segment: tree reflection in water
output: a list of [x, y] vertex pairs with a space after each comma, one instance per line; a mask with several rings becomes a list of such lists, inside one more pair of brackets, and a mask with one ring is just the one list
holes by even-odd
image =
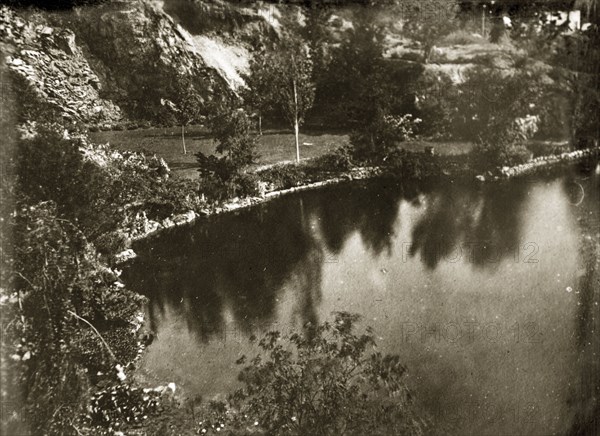
[[423, 217], [413, 228], [410, 254], [414, 256], [419, 253], [424, 264], [434, 270], [442, 259], [457, 259], [464, 256], [477, 267], [493, 267], [506, 257], [518, 255], [520, 248], [520, 234], [523, 204], [527, 197], [528, 183], [516, 181], [509, 184], [496, 184], [477, 187], [468, 187], [463, 185], [447, 184], [432, 192], [428, 196]]
[[[599, 177], [587, 174], [564, 177], [562, 192], [557, 179], [518, 180], [495, 184], [439, 183], [399, 184], [383, 180], [367, 183], [353, 183], [282, 198], [234, 215], [217, 216], [188, 227], [174, 229], [134, 247], [140, 256], [125, 271], [125, 282], [150, 298], [149, 310], [151, 326], [161, 336], [161, 322], [168, 335], [181, 335], [179, 320], [184, 320], [193, 340], [210, 342], [188, 357], [196, 362], [205, 350], [212, 350], [232, 326], [248, 337], [266, 328], [299, 327], [326, 314], [337, 291], [360, 294], [342, 297], [344, 303], [364, 304], [357, 310], [374, 317], [386, 312], [378, 306], [365, 307], [371, 294], [358, 286], [380, 279], [382, 294], [391, 301], [412, 301], [418, 309], [421, 292], [428, 303], [423, 316], [443, 321], [448, 319], [439, 295], [412, 281], [410, 291], [394, 281], [394, 274], [403, 269], [408, 276], [419, 262], [429, 271], [415, 268], [415, 280], [452, 278], [473, 267], [473, 277], [461, 282], [470, 288], [447, 293], [449, 308], [469, 308], [471, 295], [479, 298], [480, 277], [489, 277], [492, 283], [480, 316], [485, 320], [489, 310], [513, 314], [509, 307], [519, 305], [512, 319], [516, 322], [530, 316], [546, 328], [545, 314], [537, 314], [548, 309], [548, 322], [575, 327], [575, 334], [558, 338], [554, 344], [573, 337], [575, 358], [563, 350], [547, 350], [543, 344], [522, 344], [526, 349], [515, 345], [514, 359], [530, 362], [527, 346], [543, 357], [554, 352], [558, 361], [572, 363], [563, 380], [569, 383], [569, 406], [564, 406], [572, 434], [587, 434], [598, 412], [600, 353], [599, 318], [600, 285], [598, 215]], [[521, 249], [526, 237], [550, 231], [559, 223], [565, 226], [565, 234], [549, 246], [561, 264], [561, 243], [573, 241], [568, 210], [579, 223], [580, 272], [574, 290], [577, 307], [561, 306], [566, 301], [552, 287], [556, 279], [547, 276], [553, 265], [527, 271], [505, 264]], [[514, 271], [524, 295], [513, 295], [493, 280], [507, 280]], [[411, 243], [412, 265], [397, 265], [401, 254], [393, 251], [403, 242]], [[457, 248], [462, 248], [461, 268], [444, 270], [439, 263], [454, 258]], [[484, 361], [498, 350], [479, 344], [471, 351]], [[206, 366], [215, 371], [227, 371], [227, 365], [213, 365], [209, 359], [183, 367], [195, 369]], [[330, 288], [348, 277], [354, 278], [364, 273], [356, 283], [348, 283], [343, 290]], [[420, 362], [422, 350], [417, 345], [413, 361]], [[325, 265], [337, 257], [345, 263], [338, 266]], [[230, 357], [238, 351], [235, 344], [226, 349]], [[380, 263], [390, 268], [385, 276], [379, 272]], [[436, 381], [424, 387], [435, 393]], [[456, 356], [447, 355], [449, 362], [461, 362]], [[560, 210], [560, 218], [554, 221], [551, 214]], [[565, 272], [578, 267], [571, 261]], [[581, 382], [573, 383], [572, 374], [577, 374]], [[584, 198], [577, 183], [586, 187]], [[406, 300], [398, 299], [400, 292], [406, 292]], [[546, 242], [554, 236], [543, 233]], [[523, 278], [532, 275], [531, 285]], [[531, 208], [543, 208], [539, 215]], [[545, 369], [554, 371], [551, 361]], [[545, 405], [553, 408], [551, 398]], [[564, 396], [556, 395], [563, 405]], [[188, 344], [186, 336], [179, 344]], [[571, 320], [572, 308], [577, 319]], [[433, 312], [438, 303], [439, 315]]]
[[282, 201], [238, 215], [225, 215], [191, 227], [176, 229], [158, 239], [146, 241], [139, 249], [143, 260], [128, 270], [126, 279], [140, 292], [148, 296], [151, 300], [150, 311], [151, 322], [156, 322], [157, 317], [155, 311], [163, 312], [167, 306], [183, 311], [189, 327], [205, 340], [213, 334], [223, 332], [225, 307], [232, 309], [237, 327], [250, 333], [255, 325], [267, 323], [273, 319], [277, 296], [283, 284], [293, 271], [299, 268], [309, 260], [309, 254], [316, 249], [297, 208], [289, 201]]
[[400, 183], [383, 180], [369, 183], [343, 185], [280, 199], [237, 214], [218, 216], [190, 227], [174, 229], [162, 236], [142, 243], [136, 249], [141, 256], [126, 272], [126, 280], [138, 291], [150, 297], [150, 318], [154, 330], [159, 315], [167, 308], [178, 310], [185, 317], [188, 327], [203, 340], [224, 333], [226, 312], [230, 313], [237, 328], [249, 335], [276, 321], [276, 309], [287, 285], [292, 284], [296, 304], [291, 314], [295, 325], [316, 322], [321, 293], [323, 263], [341, 253], [347, 240], [354, 234], [358, 234], [371, 256], [393, 256], [392, 248], [401, 226], [400, 204], [403, 200], [421, 210], [420, 219], [412, 226], [411, 256], [419, 254], [422, 263], [434, 270], [442, 259], [454, 256], [459, 247], [475, 268], [491, 268], [519, 251], [522, 214], [530, 185], [525, 181], [488, 185], [438, 183], [435, 187], [426, 184]]
[[359, 232], [365, 245], [377, 256], [384, 251], [390, 256], [393, 237], [402, 193], [410, 191], [384, 183], [375, 189], [360, 185], [337, 187], [329, 190], [281, 199], [235, 215], [231, 214], [214, 218], [194, 226], [172, 230], [163, 236], [140, 243], [136, 249], [141, 255], [125, 273], [127, 282], [139, 292], [149, 297], [151, 302], [149, 308], [152, 329], [157, 330], [158, 315], [163, 314], [167, 307], [177, 309], [185, 318], [189, 328], [203, 340], [224, 333], [226, 308], [231, 311], [237, 328], [250, 335], [257, 327], [266, 326], [274, 321], [276, 305], [287, 282], [292, 282], [297, 292], [297, 308], [293, 314], [298, 320], [298, 325], [317, 321], [316, 308], [321, 298], [322, 265], [328, 254], [340, 253], [344, 243], [353, 232]]

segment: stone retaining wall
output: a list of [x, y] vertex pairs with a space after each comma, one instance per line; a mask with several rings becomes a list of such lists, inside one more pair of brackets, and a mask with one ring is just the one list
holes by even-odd
[[[131, 236], [132, 241], [138, 241], [146, 238], [162, 230], [188, 224], [194, 221], [199, 217], [219, 214], [250, 207], [289, 194], [353, 180], [365, 180], [383, 175], [382, 169], [375, 167], [355, 168], [336, 177], [287, 189], [268, 192], [259, 197], [237, 198], [212, 209], [204, 209], [198, 214], [193, 211], [167, 218], [161, 222], [154, 221], [147, 219], [144, 213], [137, 217], [139, 223]], [[531, 173], [541, 168], [546, 168], [560, 164], [571, 164], [593, 156], [599, 156], [599, 148], [593, 148], [554, 155], [538, 157], [526, 163], [512, 167], [504, 167], [500, 169], [501, 177], [506, 178], [514, 177]], [[134, 250], [129, 249], [115, 256], [115, 261], [120, 264], [136, 257]], [[484, 176], [477, 176], [478, 180], [485, 181]], [[495, 180], [500, 179], [496, 176]]]
[[531, 160], [523, 164], [510, 167], [502, 167], [500, 172], [502, 177], [509, 178], [527, 174], [534, 172], [542, 168], [562, 164], [571, 164], [585, 159], [592, 156], [599, 156], [600, 148], [590, 148], [588, 149], [578, 150], [570, 152], [566, 152], [559, 155], [555, 155], [541, 156]]

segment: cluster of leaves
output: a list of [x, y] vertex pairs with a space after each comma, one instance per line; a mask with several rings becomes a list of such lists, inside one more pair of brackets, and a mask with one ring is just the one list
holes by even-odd
[[[128, 326], [130, 321], [140, 310], [143, 298], [117, 284], [117, 276], [101, 264], [96, 253], [80, 231], [68, 221], [57, 216], [57, 208], [53, 202], [46, 202], [31, 206], [20, 206], [14, 217], [15, 244], [13, 266], [14, 276], [10, 284], [17, 296], [19, 308], [7, 334], [13, 339], [9, 341], [15, 348], [12, 355], [13, 369], [21, 381], [22, 393], [31, 429], [36, 434], [74, 434], [86, 404], [90, 385], [89, 372], [99, 369], [111, 373], [116, 362], [126, 360], [137, 347], [136, 339]], [[116, 347], [111, 346], [106, 333], [115, 328], [123, 328], [119, 338], [127, 342]]]
[[351, 145], [346, 144], [331, 152], [298, 164], [279, 164], [257, 172], [256, 175], [260, 181], [267, 184], [269, 190], [279, 190], [291, 188], [307, 183], [324, 179], [333, 174], [337, 175], [341, 172], [348, 171], [355, 166], [353, 155], [353, 149]]
[[476, 140], [478, 136], [484, 136], [500, 128], [509, 128], [517, 118], [532, 115], [542, 115], [547, 108], [545, 102], [547, 88], [542, 73], [524, 68], [516, 71], [511, 75], [498, 70], [481, 67], [477, 67], [466, 71], [463, 83], [459, 85], [458, 113], [460, 118], [455, 120], [456, 127], [463, 138]]
[[276, 165], [265, 170], [260, 171], [258, 174], [259, 179], [268, 184], [272, 190], [278, 190], [291, 188], [300, 185], [306, 181], [307, 175], [304, 166], [292, 164], [285, 164], [283, 165]]
[[381, 161], [397, 148], [398, 143], [412, 139], [417, 126], [422, 121], [418, 118], [414, 118], [411, 113], [400, 116], [386, 115], [382, 114], [371, 123], [353, 132], [350, 139], [351, 142], [354, 147], [354, 155], [359, 160], [375, 162]]
[[123, 430], [128, 427], [138, 425], [142, 423], [151, 416], [158, 414], [163, 405], [163, 400], [161, 397], [164, 388], [153, 389], [145, 388], [144, 389], [124, 383], [124, 384], [115, 385], [94, 394], [90, 400], [89, 413], [87, 417], [89, 425], [98, 429], [107, 428], [107, 434], [112, 434], [113, 431]]
[[459, 89], [446, 74], [437, 74], [426, 71], [414, 85], [414, 89], [416, 100], [416, 112], [423, 121], [419, 127], [418, 134], [436, 139], [446, 139], [456, 136], [453, 122], [457, 119], [459, 110], [458, 105]]
[[[278, 332], [269, 332], [258, 344], [262, 352], [250, 360], [248, 365], [242, 370], [239, 377], [245, 386], [232, 395], [230, 400], [236, 409], [253, 420], [269, 434], [323, 435], [330, 434], [424, 434], [424, 421], [413, 412], [410, 394], [403, 379], [407, 371], [397, 355], [384, 355], [377, 351], [372, 330], [368, 327], [365, 333], [357, 334], [354, 328], [360, 316], [343, 312], [337, 312], [334, 321], [315, 325], [307, 325], [302, 333], [283, 336]], [[242, 364], [247, 360], [243, 356], [237, 363]]]
[[505, 166], [512, 166], [524, 163], [530, 158], [532, 154], [528, 149], [525, 144], [529, 137], [515, 122], [507, 126], [499, 126], [495, 128], [486, 129], [485, 134], [475, 145], [472, 151], [472, 155], [475, 168], [486, 169], [490, 169]]
[[343, 144], [333, 151], [320, 156], [310, 161], [308, 166], [314, 168], [318, 171], [329, 172], [334, 171], [347, 171], [355, 166], [353, 159], [353, 150], [351, 144]]
[[346, 127], [369, 124], [378, 111], [387, 111], [390, 97], [397, 94], [389, 92], [390, 77], [388, 65], [383, 58], [385, 33], [383, 28], [376, 21], [373, 15], [369, 10], [365, 10], [351, 29], [347, 31], [343, 43], [332, 49], [327, 61], [327, 67], [317, 82], [317, 95], [315, 103], [315, 111], [325, 115], [325, 119], [327, 123]]
[[257, 138], [252, 132], [252, 124], [250, 118], [244, 109], [233, 108], [230, 103], [217, 106], [207, 122], [208, 127], [218, 142], [216, 150], [222, 156], [207, 155], [199, 151], [196, 155], [199, 164], [200, 180], [200, 193], [215, 201], [221, 201], [229, 198], [255, 195], [258, 191], [256, 177], [243, 171], [256, 159]]
[[498, 71], [480, 67], [467, 72], [465, 80], [459, 87], [459, 113], [461, 118], [457, 122], [464, 132], [474, 132], [477, 136], [473, 138], [473, 133], [464, 135], [477, 142], [473, 152], [474, 162], [478, 168], [487, 168], [522, 163], [527, 160], [530, 154], [526, 147], [526, 142], [534, 134], [533, 130], [525, 130], [517, 123], [517, 119], [535, 116], [542, 117], [546, 115], [549, 108], [545, 101], [547, 88], [542, 75], [525, 69], [519, 70], [510, 76]]
[[436, 177], [443, 173], [441, 163], [438, 157], [429, 155], [424, 153], [410, 152], [400, 148], [392, 151], [385, 159], [382, 166], [386, 174], [395, 177], [401, 177], [407, 179], [422, 179]]
[[67, 137], [59, 125], [39, 124], [34, 135], [20, 141], [17, 165], [18, 188], [32, 205], [40, 201], [53, 200], [56, 204], [59, 215], [73, 222], [91, 242], [99, 241], [102, 248], [120, 247], [122, 236], [116, 235], [114, 241], [107, 241], [107, 234], [118, 229], [128, 216], [142, 210], [147, 211], [150, 218], [160, 219], [172, 214], [197, 209], [200, 205], [192, 182], [164, 178], [166, 170], [158, 159], [145, 157], [134, 153], [125, 153], [113, 159], [113, 150], [92, 149], [92, 154], [101, 156], [106, 162], [99, 163], [85, 157], [81, 148], [91, 149], [85, 138], [80, 136]]
[[404, 27], [404, 31], [407, 36], [419, 42], [424, 55], [425, 62], [427, 62], [435, 45], [445, 36], [457, 29], [458, 25], [456, 20], [459, 6], [457, 2], [450, 0], [403, 0], [400, 4], [406, 23]]

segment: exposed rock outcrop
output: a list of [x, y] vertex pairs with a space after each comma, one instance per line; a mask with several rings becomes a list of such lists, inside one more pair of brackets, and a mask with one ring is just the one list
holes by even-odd
[[[123, 1], [117, 0], [93, 7], [83, 7], [64, 12], [49, 12], [41, 13], [30, 10], [17, 10], [6, 7], [0, 8], [0, 40], [10, 69], [20, 77], [40, 101], [51, 105], [60, 114], [69, 120], [109, 127], [127, 119], [159, 120], [164, 114], [164, 107], [160, 104], [161, 98], [171, 99], [176, 92], [174, 78], [179, 74], [193, 78], [193, 84], [205, 102], [232, 91], [240, 81], [236, 70], [228, 69], [228, 65], [212, 65], [195, 42], [191, 34], [163, 10], [159, 2], [140, 0]], [[239, 68], [244, 68], [243, 58]]]
[[176, 75], [183, 74], [193, 78], [195, 88], [206, 102], [221, 92], [227, 92], [229, 87], [218, 71], [207, 65], [197, 51], [190, 33], [174, 21], [157, 3], [139, 0], [110, 2], [101, 6], [77, 9], [70, 14], [55, 14], [50, 18], [55, 24], [74, 30], [91, 64], [104, 84], [102, 95], [119, 105], [130, 118], [157, 119], [164, 109], [160, 103], [161, 98], [172, 99], [176, 91], [174, 85]]
[[72, 31], [53, 27], [47, 24], [43, 18], [37, 17], [33, 20], [26, 20], [16, 15], [14, 11], [3, 6], [0, 10], [0, 38], [10, 54], [7, 58], [7, 63], [10, 69], [24, 80], [37, 97], [51, 105], [65, 118], [72, 121], [80, 121], [88, 123], [114, 123], [122, 118], [121, 109], [110, 101], [100, 97], [101, 81], [92, 69], [76, 42], [76, 37]]

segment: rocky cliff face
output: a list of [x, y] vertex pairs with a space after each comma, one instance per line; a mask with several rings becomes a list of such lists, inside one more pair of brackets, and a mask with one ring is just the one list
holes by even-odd
[[[274, 39], [306, 20], [299, 6], [219, 0], [112, 0], [98, 6], [79, 7], [68, 11], [42, 12], [0, 8], [0, 44], [10, 69], [25, 81], [41, 101], [47, 102], [67, 119], [108, 127], [127, 120], [164, 121], [166, 114], [160, 99], [176, 100], [175, 76], [182, 74], [193, 78], [193, 84], [206, 104], [217, 96], [235, 92], [244, 85], [243, 74], [247, 71], [253, 44], [262, 39]], [[432, 62], [424, 66], [437, 74], [446, 74], [458, 83], [462, 71], [491, 58], [494, 68], [509, 68], [510, 53], [489, 44], [484, 47], [478, 45], [440, 48], [432, 51]], [[389, 11], [382, 9], [377, 16], [386, 33], [386, 57], [410, 60], [419, 57], [420, 46], [404, 37], [399, 21]], [[364, 10], [351, 6], [337, 7], [328, 24], [329, 40], [338, 42]]]
[[[49, 103], [66, 118], [90, 124], [109, 126], [126, 119], [154, 121], [160, 119], [163, 109], [160, 98], [171, 99], [175, 92], [174, 79], [179, 73], [194, 78], [194, 85], [206, 103], [216, 95], [232, 92], [244, 84], [241, 75], [248, 66], [248, 40], [254, 32], [263, 32], [273, 26], [259, 12], [245, 8], [237, 8], [226, 3], [205, 4], [201, 2], [189, 2], [195, 14], [204, 14], [204, 20], [181, 20], [182, 8], [170, 9], [180, 14], [174, 18], [166, 12], [163, 3], [143, 0], [124, 1], [116, 0], [99, 6], [80, 8], [64, 12], [38, 13], [26, 10], [0, 9], [0, 33], [2, 49], [9, 54], [7, 61], [9, 68], [24, 80], [40, 99]], [[217, 21], [205, 19], [207, 13], [220, 17]], [[185, 27], [192, 27], [193, 34]], [[241, 29], [243, 33], [233, 33]]]
[[227, 92], [228, 85], [219, 72], [206, 64], [195, 48], [191, 35], [177, 23], [156, 4], [143, 1], [119, 1], [96, 7], [78, 9], [71, 13], [54, 15], [52, 19], [57, 25], [74, 30], [90, 64], [105, 84], [102, 95], [120, 106], [129, 118], [156, 119], [162, 111], [160, 103], [161, 98], [172, 98], [174, 91], [173, 83], [177, 73], [194, 77], [196, 88], [206, 102], [218, 91]]
[[9, 69], [24, 80], [35, 96], [51, 105], [66, 118], [73, 121], [82, 121], [92, 123], [106, 122], [113, 123], [123, 118], [118, 106], [100, 96], [102, 83], [91, 67], [77, 44], [74, 33], [70, 30], [53, 27], [40, 16], [30, 20], [23, 19], [7, 8], [1, 8], [0, 13], [0, 36], [2, 40], [2, 47], [8, 55], [6, 59]]

